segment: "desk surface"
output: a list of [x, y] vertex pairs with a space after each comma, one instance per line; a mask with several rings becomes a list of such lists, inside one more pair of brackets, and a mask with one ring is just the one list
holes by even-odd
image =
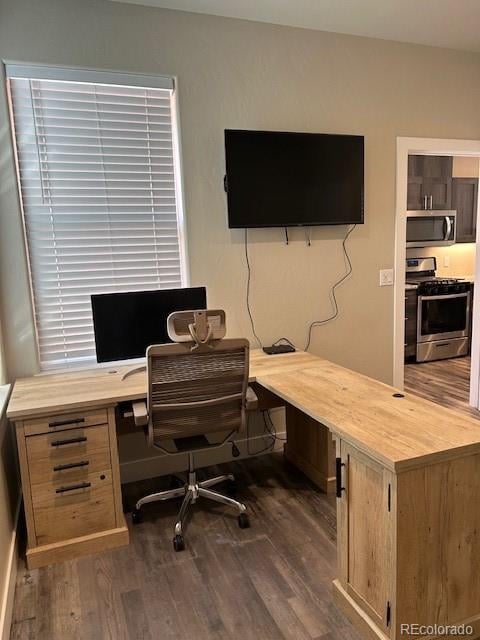
[[402, 393], [403, 397], [394, 397], [397, 390], [390, 386], [325, 360], [317, 359], [314, 363], [296, 371], [262, 375], [257, 378], [259, 384], [329, 428], [331, 432], [346, 440], [387, 467], [397, 471], [415, 467], [468, 453], [480, 452], [480, 420], [457, 412], [411, 394]]
[[[146, 397], [146, 372], [137, 372], [123, 380], [122, 375], [136, 367], [133, 365], [108, 368], [99, 367], [98, 368], [57, 374], [45, 374], [16, 380], [7, 411], [7, 416], [11, 419], [18, 419], [67, 411], [72, 409], [113, 405], [123, 401], [138, 400]], [[250, 382], [254, 382], [259, 375], [283, 373], [302, 368], [316, 362], [318, 358], [305, 352], [268, 356], [258, 349], [250, 352]]]
[[[393, 397], [396, 390], [392, 387], [330, 362], [303, 352], [282, 355], [268, 356], [255, 349], [251, 354], [250, 378], [327, 427], [334, 433], [347, 440], [389, 468], [399, 470], [465, 454], [480, 451], [480, 421], [409, 394], [399, 398]], [[79, 408], [114, 405], [119, 402], [146, 398], [146, 381], [144, 373], [137, 373], [122, 381], [122, 375], [132, 367], [100, 368], [72, 373], [39, 376], [16, 380], [7, 412], [8, 418], [15, 419], [65, 412]]]

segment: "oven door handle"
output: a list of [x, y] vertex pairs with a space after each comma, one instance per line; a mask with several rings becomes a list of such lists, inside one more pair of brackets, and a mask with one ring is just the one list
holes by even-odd
[[447, 241], [449, 240], [452, 229], [452, 222], [450, 217], [449, 216], [445, 216], [446, 230], [445, 237], [444, 235], [444, 240]]

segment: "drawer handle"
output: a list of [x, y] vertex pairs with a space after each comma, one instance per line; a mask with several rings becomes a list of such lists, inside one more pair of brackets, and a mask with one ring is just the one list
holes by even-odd
[[80, 437], [63, 440], [57, 440], [51, 443], [51, 446], [54, 447], [85, 442], [87, 441], [87, 437], [83, 436]]
[[64, 464], [55, 466], [52, 470], [56, 472], [59, 471], [68, 470], [70, 469], [84, 467], [89, 465], [89, 461], [78, 461], [80, 462]]
[[75, 424], [80, 424], [85, 422], [85, 418], [75, 418], [73, 419], [64, 420], [51, 422], [50, 422], [48, 427], [53, 428], [57, 427], [70, 425]]
[[345, 487], [342, 487], [342, 467], [346, 466], [342, 461], [340, 457], [336, 457], [336, 497], [341, 499], [342, 495], [342, 491], [345, 491]]
[[55, 493], [59, 494], [63, 493], [80, 489], [85, 489], [90, 487], [92, 483], [88, 482], [84, 482], [73, 485], [72, 485], [65, 487], [61, 487], [55, 491], [57, 492]]

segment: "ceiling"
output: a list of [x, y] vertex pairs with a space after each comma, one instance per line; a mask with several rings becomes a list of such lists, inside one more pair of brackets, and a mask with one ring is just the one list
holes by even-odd
[[277, 24], [398, 41], [480, 52], [480, 0], [116, 0], [131, 3]]

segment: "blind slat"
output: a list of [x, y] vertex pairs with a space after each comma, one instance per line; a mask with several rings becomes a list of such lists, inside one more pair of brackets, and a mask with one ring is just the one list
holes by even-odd
[[32, 77], [25, 76], [25, 67], [8, 65], [7, 69], [18, 158], [19, 174], [31, 270], [39, 353], [42, 369], [90, 361], [96, 358], [90, 298], [91, 294], [179, 287], [183, 284], [176, 194], [177, 188], [174, 160], [174, 132], [172, 108], [172, 84], [163, 79], [155, 87], [142, 87], [136, 81], [131, 85], [76, 81], [76, 71], [61, 70], [60, 78], [48, 69], [44, 78], [36, 67]]

